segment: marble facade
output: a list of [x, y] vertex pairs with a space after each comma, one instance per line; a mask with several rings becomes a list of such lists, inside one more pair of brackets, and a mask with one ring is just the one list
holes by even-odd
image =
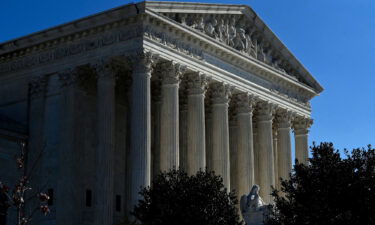
[[[294, 131], [296, 159], [305, 163], [308, 156], [308, 130], [312, 123], [310, 100], [324, 90], [319, 84], [262, 21], [250, 7], [241, 5], [206, 4], [171, 2], [147, 2], [123, 6], [56, 27], [0, 44], [0, 113], [24, 125], [28, 130], [29, 147], [32, 155], [44, 148], [43, 161], [38, 168], [38, 181], [54, 191], [54, 202], [51, 215], [35, 220], [37, 224], [49, 224], [70, 225], [79, 224], [112, 225], [122, 220], [139, 198], [140, 187], [150, 185], [154, 176], [161, 171], [179, 167], [192, 174], [201, 169], [213, 170], [222, 177], [226, 188], [236, 190], [239, 196], [246, 194], [255, 183], [261, 187], [260, 195], [267, 204], [272, 201], [269, 195], [272, 186], [278, 186], [278, 177], [286, 178], [292, 167], [291, 131]], [[5, 168], [0, 167], [0, 174], [4, 174]]]

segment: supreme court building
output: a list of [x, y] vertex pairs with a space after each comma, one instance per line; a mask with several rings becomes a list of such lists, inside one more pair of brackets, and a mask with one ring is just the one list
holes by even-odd
[[145, 2], [123, 6], [0, 44], [0, 180], [11, 183], [15, 178], [13, 155], [19, 151], [17, 140], [28, 140], [29, 161], [35, 160], [42, 150], [41, 159], [37, 166], [33, 182], [52, 195], [51, 214], [46, 217], [36, 217], [33, 224], [82, 225], [114, 225], [123, 219], [139, 198], [138, 192], [141, 186], [148, 186], [157, 173], [177, 166], [192, 174], [201, 169], [213, 170], [222, 177], [227, 188], [236, 190], [239, 196], [248, 193], [253, 184], [260, 184], [263, 201], [270, 203], [271, 186], [278, 186], [279, 177], [286, 178], [292, 167], [292, 153], [291, 138], [295, 139], [295, 155], [299, 162], [306, 162], [308, 155], [308, 132], [312, 122], [310, 100], [324, 90], [321, 86], [249, 6], [171, 2]]

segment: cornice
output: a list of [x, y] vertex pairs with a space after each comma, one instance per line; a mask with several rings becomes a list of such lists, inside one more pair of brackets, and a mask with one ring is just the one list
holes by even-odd
[[55, 44], [55, 42], [62, 38], [69, 40], [74, 39], [74, 36], [86, 31], [95, 32], [96, 29], [106, 29], [114, 23], [120, 21], [133, 17], [140, 13], [144, 12], [144, 2], [136, 4], [129, 4], [98, 13], [76, 20], [47, 29], [40, 31], [21, 37], [1, 43], [0, 44], [0, 63], [6, 58], [17, 56], [20, 51], [28, 52], [42, 46], [39, 45], [47, 45]]
[[141, 38], [143, 33], [142, 23], [138, 23], [138, 17], [132, 17], [127, 19], [116, 21], [111, 23], [81, 31], [70, 35], [57, 37], [49, 41], [10, 53], [11, 54], [0, 55], [0, 75], [6, 73], [14, 72], [19, 70], [26, 69], [36, 66], [45, 64], [56, 60], [60, 60], [71, 56], [102, 48], [132, 39], [137, 37]]

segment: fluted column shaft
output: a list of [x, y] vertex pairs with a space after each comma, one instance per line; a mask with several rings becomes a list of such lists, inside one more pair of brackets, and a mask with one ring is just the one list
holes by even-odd
[[237, 138], [238, 134], [238, 124], [236, 116], [236, 114], [232, 112], [229, 112], [229, 145], [230, 151], [229, 155], [230, 159], [230, 182], [231, 190], [235, 190], [238, 197], [242, 197], [238, 194], [238, 188], [239, 184], [238, 179], [237, 173], [238, 175], [239, 166], [237, 162], [238, 158], [238, 153], [237, 155], [238, 149], [238, 142]]
[[293, 124], [295, 140], [295, 156], [299, 163], [307, 164], [309, 155], [308, 139], [308, 135], [309, 129], [312, 124], [312, 120], [307, 118], [297, 118], [294, 122]]
[[272, 124], [273, 114], [273, 107], [266, 103], [259, 104], [257, 119], [258, 130], [257, 134], [259, 143], [258, 142], [259, 152], [258, 150], [259, 157], [259, 174], [260, 194], [263, 199], [266, 203], [271, 203], [272, 199], [270, 195], [272, 191], [270, 187], [275, 185], [274, 167], [273, 150]]
[[279, 188], [279, 174], [278, 159], [278, 155], [279, 153], [277, 145], [278, 145], [278, 136], [277, 127], [275, 125], [275, 121], [273, 124], [273, 151], [274, 161], [275, 179], [275, 187], [278, 188]]
[[207, 105], [205, 115], [205, 119], [206, 125], [205, 123], [206, 129], [206, 162], [207, 170], [209, 171], [213, 171], [212, 154], [212, 117], [211, 108], [213, 107]]
[[98, 143], [96, 151], [96, 190], [95, 192], [96, 204], [95, 225], [113, 225], [114, 177], [114, 166], [115, 126], [115, 84], [114, 73], [104, 65], [100, 65], [101, 68], [97, 69], [98, 76], [97, 87], [97, 106], [98, 116], [97, 121]]
[[180, 73], [178, 70], [178, 64], [170, 63], [166, 63], [162, 66], [163, 68], [162, 82], [161, 89], [161, 113], [160, 117], [161, 121], [161, 127], [160, 144], [161, 148], [160, 155], [160, 171], [166, 171], [170, 169], [179, 167], [179, 93]]
[[187, 78], [188, 90], [187, 102], [188, 106], [187, 117], [188, 120], [187, 125], [188, 142], [187, 143], [188, 146], [187, 151], [187, 171], [190, 175], [194, 174], [201, 169], [205, 169], [206, 165], [206, 147], [205, 143], [206, 139], [205, 132], [205, 99], [206, 81], [206, 77], [202, 74], [189, 74]]
[[[160, 121], [161, 114], [160, 116], [161, 106], [160, 93], [156, 91], [153, 94], [153, 117], [154, 115], [152, 127], [153, 131], [152, 154], [152, 177], [155, 178], [160, 172], [160, 153], [161, 149], [160, 142], [160, 137], [161, 119]], [[158, 87], [151, 87], [153, 88], [158, 89]]]
[[187, 171], [187, 165], [188, 155], [187, 147], [188, 143], [187, 126], [187, 122], [188, 118], [186, 98], [184, 98], [180, 93], [180, 126], [179, 128], [180, 132], [179, 134], [180, 142], [179, 146], [180, 150], [180, 168], [185, 171]]
[[139, 195], [140, 187], [145, 187], [150, 185], [151, 165], [151, 148], [150, 143], [151, 135], [150, 88], [150, 82], [152, 67], [152, 55], [148, 54], [143, 54], [133, 59], [133, 72], [132, 76], [133, 78], [131, 95], [132, 93], [131, 114], [131, 127], [130, 172], [131, 170], [130, 189], [129, 193], [130, 197], [129, 206], [128, 210], [133, 210], [134, 205], [137, 204], [138, 200], [141, 196]]
[[217, 83], [212, 86], [212, 152], [212, 168], [218, 175], [222, 176], [225, 187], [230, 191], [230, 179], [229, 144], [229, 125], [228, 116], [229, 96], [230, 92], [228, 86], [221, 83]]
[[283, 179], [289, 179], [289, 175], [291, 171], [292, 167], [291, 136], [290, 138], [291, 122], [291, 114], [288, 112], [283, 112], [277, 115], [278, 129], [277, 134], [278, 132], [277, 143], [277, 148], [278, 152], [277, 156], [278, 160], [278, 176]]
[[250, 96], [246, 94], [241, 94], [237, 96], [237, 138], [238, 147], [237, 152], [237, 170], [236, 177], [237, 185], [238, 191], [237, 189], [238, 197], [248, 193], [254, 183], [254, 165], [253, 142], [253, 136], [252, 113], [253, 109], [252, 106], [252, 100]]
[[258, 126], [256, 122], [256, 118], [254, 115], [252, 122], [253, 120], [253, 146], [254, 164], [254, 180], [255, 184], [260, 184], [259, 177], [259, 149], [258, 130]]

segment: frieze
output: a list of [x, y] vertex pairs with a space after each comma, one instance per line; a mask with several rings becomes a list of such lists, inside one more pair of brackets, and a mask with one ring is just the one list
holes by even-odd
[[143, 31], [142, 27], [138, 26], [134, 28], [118, 31], [109, 31], [113, 33], [103, 34], [98, 37], [91, 39], [77, 40], [78, 42], [65, 45], [60, 47], [50, 46], [54, 48], [49, 50], [44, 49], [43, 52], [40, 52], [31, 56], [24, 56], [14, 61], [0, 64], [0, 74], [17, 71], [17, 70], [26, 69], [35, 66], [40, 65], [51, 62], [51, 61], [58, 60], [89, 51], [106, 46], [112, 45], [116, 43], [126, 41], [138, 37], [142, 35]]

